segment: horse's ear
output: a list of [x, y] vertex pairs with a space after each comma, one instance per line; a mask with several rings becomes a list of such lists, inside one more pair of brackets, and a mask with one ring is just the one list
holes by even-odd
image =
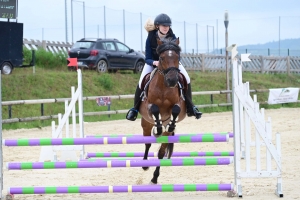
[[179, 36], [175, 41], [175, 42], [178, 46], [180, 42], [179, 40]]
[[157, 39], [157, 44], [160, 45], [164, 43], [158, 38]]

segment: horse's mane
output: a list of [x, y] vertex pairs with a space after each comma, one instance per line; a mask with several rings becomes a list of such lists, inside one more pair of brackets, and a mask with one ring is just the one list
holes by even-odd
[[156, 50], [159, 56], [162, 52], [163, 52], [167, 50], [173, 50], [178, 54], [180, 54], [181, 48], [176, 44], [174, 39], [170, 38], [166, 38], [161, 40], [162, 42], [162, 44], [158, 46]]

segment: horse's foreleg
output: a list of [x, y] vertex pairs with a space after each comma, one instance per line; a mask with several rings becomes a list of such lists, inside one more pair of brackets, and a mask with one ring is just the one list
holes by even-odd
[[[157, 184], [158, 181], [157, 181], [160, 174], [160, 166], [156, 167], [156, 168], [153, 174], [153, 179], [152, 177], [151, 181], [153, 184]], [[159, 150], [158, 155], [158, 159], [163, 159], [165, 155], [165, 149], [167, 148], [168, 144], [162, 144]]]
[[165, 129], [163, 125], [162, 124], [161, 117], [159, 111], [159, 107], [157, 105], [153, 104], [152, 105], [150, 109], [153, 117], [153, 118], [155, 122], [155, 124], [153, 128], [152, 129], [152, 134], [156, 137], [157, 137], [161, 136], [164, 131], [165, 133]]
[[[144, 155], [143, 160], [147, 160], [150, 147], [151, 147], [151, 144], [145, 144], [145, 151]], [[149, 169], [148, 165], [147, 167], [142, 167], [144, 171], [148, 170]]]
[[166, 131], [169, 132], [174, 132], [176, 125], [175, 126], [176, 120], [181, 110], [181, 109], [177, 104], [173, 106], [172, 110], [172, 114], [171, 119], [169, 123], [166, 127]]

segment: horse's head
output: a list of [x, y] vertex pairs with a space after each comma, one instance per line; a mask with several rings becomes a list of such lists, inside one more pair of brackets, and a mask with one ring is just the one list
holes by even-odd
[[179, 46], [179, 38], [175, 39], [177, 40], [164, 39], [164, 40], [157, 39], [158, 46], [156, 50], [159, 56], [159, 65], [158, 69], [159, 73], [163, 75], [164, 77], [164, 84], [168, 87], [174, 87], [176, 86], [178, 82], [179, 64], [179, 55], [181, 50]]

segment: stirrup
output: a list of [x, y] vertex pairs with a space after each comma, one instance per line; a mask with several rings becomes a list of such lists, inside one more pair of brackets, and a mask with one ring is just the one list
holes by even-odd
[[137, 117], [138, 113], [138, 110], [134, 108], [131, 108], [128, 112], [126, 116], [126, 119], [131, 121], [135, 121]]

